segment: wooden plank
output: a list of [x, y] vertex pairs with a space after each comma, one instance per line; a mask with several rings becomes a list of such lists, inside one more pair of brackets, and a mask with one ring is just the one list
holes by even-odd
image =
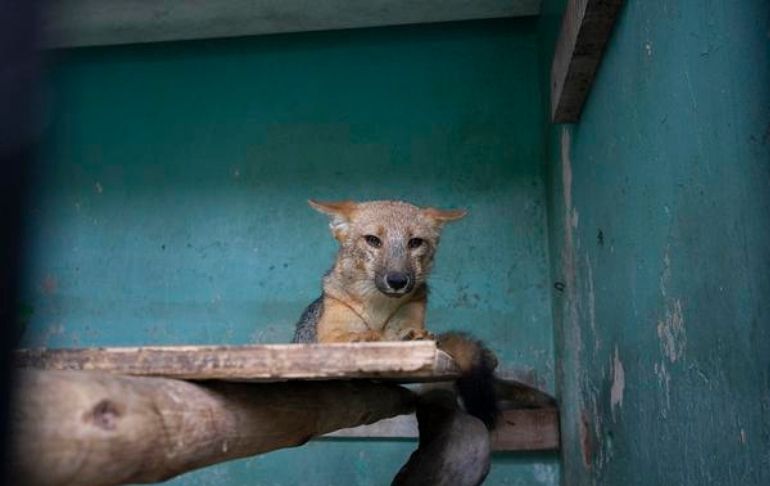
[[558, 450], [560, 446], [559, 415], [557, 408], [544, 408], [542, 409], [525, 409], [507, 410], [503, 412], [503, 418], [497, 430], [493, 431], [492, 436], [493, 449], [501, 451], [513, 451]]
[[551, 117], [553, 122], [558, 123], [574, 122], [578, 120], [589, 92], [602, 57], [603, 52], [622, 4], [624, 0], [568, 0], [564, 14], [551, 68]]
[[450, 380], [457, 377], [457, 367], [447, 354], [437, 349], [434, 341], [414, 341], [343, 344], [287, 344], [236, 346], [177, 346], [65, 349], [27, 349], [15, 351], [15, 365], [21, 367], [54, 370], [102, 371], [113, 373], [144, 376], [159, 376], [179, 379], [272, 382], [288, 380], [318, 380], [364, 378], [390, 379], [405, 383], [410, 382]]
[[[521, 451], [554, 451], [559, 449], [560, 443], [558, 412], [556, 408], [550, 407], [539, 409], [523, 409], [505, 410], [497, 429], [491, 435], [493, 450], [502, 452]], [[418, 431], [416, 418], [413, 414], [406, 416], [399, 416], [382, 420], [373, 424], [340, 430], [327, 434], [323, 438], [337, 439], [358, 438], [401, 439], [418, 439]]]
[[213, 382], [203, 384], [163, 378], [122, 376], [97, 372], [23, 370], [18, 376], [11, 423], [12, 433], [11, 484], [58, 486], [103, 486], [164, 481], [181, 473], [220, 462], [303, 444], [312, 437], [341, 428], [370, 423], [388, 417], [413, 411], [414, 395], [405, 388], [394, 384], [363, 382], [305, 382], [254, 384]]
[[48, 3], [43, 24], [44, 42], [48, 47], [69, 47], [168, 41], [353, 28], [535, 15], [539, 13], [540, 0], [375, 0], [362, 1], [344, 0], [232, 0], [216, 2], [200, 0], [61, 0]]

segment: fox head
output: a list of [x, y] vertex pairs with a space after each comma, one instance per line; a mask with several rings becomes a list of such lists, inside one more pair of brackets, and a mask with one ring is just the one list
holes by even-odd
[[431, 208], [421, 208], [401, 201], [378, 201], [357, 203], [351, 201], [329, 202], [319, 202], [311, 200], [309, 204], [317, 210], [331, 217], [330, 228], [340, 247], [335, 270], [343, 280], [345, 286], [363, 296], [376, 291], [391, 297], [399, 297], [407, 295], [424, 284], [431, 267], [438, 244], [441, 230], [444, 224], [465, 217], [466, 210], [442, 210]]

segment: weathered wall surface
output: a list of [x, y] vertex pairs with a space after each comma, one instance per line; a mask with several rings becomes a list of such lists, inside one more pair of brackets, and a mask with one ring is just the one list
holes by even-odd
[[[301, 310], [319, 294], [321, 276], [330, 266], [336, 250], [324, 217], [307, 207], [306, 198], [403, 198], [422, 204], [469, 208], [469, 217], [447, 228], [436, 266], [428, 318], [431, 329], [466, 329], [491, 343], [506, 368], [551, 390], [554, 386], [551, 315], [546, 249], [545, 188], [537, 64], [537, 34], [534, 21], [503, 21], [421, 27], [267, 37], [235, 40], [59, 51], [50, 67], [49, 145], [37, 172], [38, 185], [31, 204], [29, 277], [23, 311], [27, 324], [21, 345], [74, 346], [288, 342]], [[325, 442], [211, 468], [180, 479], [178, 484], [386, 484], [414, 447], [414, 442], [366, 442]], [[555, 484], [559, 474], [554, 456], [508, 456], [497, 458], [489, 484]]]
[[[558, 385], [562, 406], [564, 484], [693, 485], [770, 484], [770, 24], [770, 5], [767, 1], [651, 2], [628, 0], [622, 12], [581, 119], [576, 125], [552, 128], [549, 135], [549, 230], [553, 281], [563, 290], [554, 290]], [[553, 37], [553, 21], [544, 19], [545, 51]], [[543, 9], [548, 13], [563, 2], [553, 1]]]

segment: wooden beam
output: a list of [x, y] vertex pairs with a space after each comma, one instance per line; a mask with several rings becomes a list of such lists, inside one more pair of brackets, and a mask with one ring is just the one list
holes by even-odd
[[287, 344], [236, 346], [176, 346], [66, 349], [28, 349], [15, 351], [15, 364], [19, 367], [54, 370], [102, 371], [112, 373], [145, 376], [158, 376], [181, 379], [274, 382], [292, 379], [313, 380], [364, 378], [390, 379], [401, 382], [440, 381], [457, 378], [458, 369], [452, 359], [445, 353], [437, 349], [434, 341], [413, 341], [409, 342], [396, 342], [325, 344]]
[[341, 0], [232, 0], [216, 2], [193, 0], [58, 0], [47, 5], [43, 25], [44, 43], [49, 47], [68, 47], [169, 41], [366, 27], [538, 15], [541, 0], [373, 0], [363, 1]]
[[12, 418], [13, 455], [11, 465], [13, 483], [29, 486], [102, 486], [163, 481], [179, 474], [219, 462], [303, 444], [310, 438], [342, 428], [364, 424], [413, 411], [413, 393], [398, 385], [363, 382], [288, 383], [254, 384], [218, 383], [196, 384], [172, 379], [122, 376], [96, 372], [28, 371], [19, 374]]
[[535, 451], [558, 450], [560, 446], [560, 438], [558, 412], [557, 408], [507, 410], [503, 412], [503, 417], [498, 429], [492, 432], [492, 442], [494, 450], [503, 451]]
[[551, 117], [553, 122], [558, 123], [574, 122], [578, 120], [589, 92], [602, 57], [603, 52], [622, 4], [624, 0], [568, 0], [564, 14], [551, 68]]
[[[539, 409], [525, 409], [505, 410], [497, 429], [491, 435], [492, 447], [494, 451], [502, 452], [523, 451], [554, 451], [559, 449], [560, 442], [558, 412], [555, 407]], [[414, 415], [385, 419], [376, 423], [352, 428], [339, 430], [326, 435], [322, 438], [340, 439], [357, 438], [404, 439], [414, 439], [418, 438], [417, 422]]]

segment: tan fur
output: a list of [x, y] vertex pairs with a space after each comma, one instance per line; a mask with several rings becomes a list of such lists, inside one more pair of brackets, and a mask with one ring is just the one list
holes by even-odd
[[[317, 324], [317, 342], [346, 342], [421, 339], [433, 339], [424, 326], [427, 297], [426, 280], [432, 266], [442, 227], [446, 223], [463, 217], [466, 212], [457, 210], [445, 211], [432, 208], [420, 208], [407, 203], [395, 201], [381, 201], [358, 203], [347, 201], [328, 203], [310, 201], [311, 206], [331, 217], [330, 227], [340, 246], [336, 262], [331, 272], [325, 277], [323, 285], [323, 312]], [[377, 285], [389, 271], [394, 269], [408, 272], [413, 281], [413, 289], [402, 295], [385, 295]], [[367, 236], [375, 236], [382, 246], [374, 248], [367, 240]], [[415, 237], [423, 241], [418, 247], [409, 248], [409, 241]]]

